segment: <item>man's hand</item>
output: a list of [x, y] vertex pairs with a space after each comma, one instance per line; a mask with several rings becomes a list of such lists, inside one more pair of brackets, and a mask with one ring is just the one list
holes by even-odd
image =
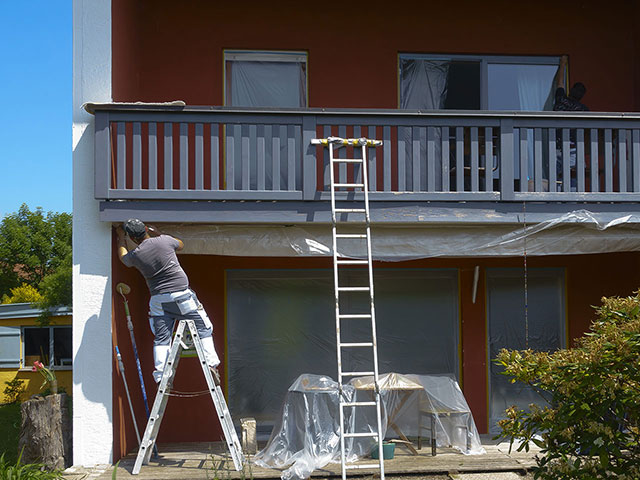
[[128, 252], [126, 240], [126, 235], [124, 230], [120, 224], [116, 229], [116, 233], [118, 238], [117, 241], [117, 251], [119, 259], [122, 261], [122, 259]]
[[560, 58], [559, 66], [554, 79], [554, 85], [558, 88], [565, 88], [565, 76], [568, 59], [568, 55], [562, 55]]
[[162, 235], [162, 232], [161, 232], [153, 226], [147, 224], [147, 233], [152, 237], [156, 237]]

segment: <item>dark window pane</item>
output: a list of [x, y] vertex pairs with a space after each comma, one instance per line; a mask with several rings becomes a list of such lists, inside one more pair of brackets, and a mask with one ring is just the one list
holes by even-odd
[[24, 367], [31, 367], [35, 361], [40, 361], [45, 365], [49, 365], [49, 343], [50, 337], [49, 332], [49, 328], [24, 328], [24, 354], [25, 358]]
[[72, 331], [71, 327], [61, 327], [53, 329], [54, 335], [54, 365], [59, 366], [70, 366], [72, 363]]
[[480, 63], [476, 62], [454, 62], [450, 63], [448, 72], [447, 91], [444, 108], [447, 109], [480, 110]]

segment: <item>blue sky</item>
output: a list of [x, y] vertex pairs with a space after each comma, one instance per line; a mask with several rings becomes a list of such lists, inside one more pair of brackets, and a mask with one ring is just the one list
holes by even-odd
[[23, 202], [33, 210], [40, 205], [45, 211], [72, 212], [72, 123], [71, 112], [72, 90], [72, 0], [44, 0], [28, 1], [0, 0], [0, 218], [16, 211]]

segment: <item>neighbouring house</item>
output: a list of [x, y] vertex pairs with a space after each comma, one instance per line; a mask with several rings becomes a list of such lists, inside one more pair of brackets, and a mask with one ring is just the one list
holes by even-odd
[[[640, 4], [629, 0], [559, 2], [456, 1], [394, 5], [387, 2], [305, 4], [297, 2], [143, 2], [74, 0], [74, 281], [73, 334], [74, 463], [87, 465], [111, 462], [136, 448], [136, 438], [114, 354], [116, 344], [122, 350], [138, 422], [145, 418], [118, 281], [132, 286], [129, 299], [147, 390], [153, 391], [151, 336], [147, 321], [147, 289], [141, 276], [117, 261], [113, 226], [134, 216], [186, 241], [180, 260], [214, 323], [216, 346], [222, 357], [224, 387], [234, 419], [254, 416], [263, 436], [273, 424], [288, 386], [301, 373], [336, 375], [327, 152], [309, 140], [329, 136], [377, 138], [384, 144], [370, 151], [369, 173], [380, 371], [457, 376], [481, 433], [492, 432], [507, 405], [531, 403], [534, 393], [505, 380], [491, 361], [500, 348], [554, 349], [567, 346], [586, 331], [601, 296], [630, 294], [640, 286], [640, 113], [640, 25]], [[209, 399], [171, 398], [159, 435], [159, 443], [218, 440], [221, 434]], [[565, 87], [583, 81], [590, 112], [551, 112], [560, 57], [568, 55], [568, 69], [560, 78]], [[193, 359], [183, 359], [174, 388], [198, 392], [205, 385]], [[356, 180], [362, 172], [349, 166], [336, 172], [340, 179]], [[339, 199], [347, 208], [355, 198], [344, 192]]]
[[9, 400], [4, 394], [6, 383], [15, 379], [22, 380], [25, 391], [20, 400], [26, 400], [32, 395], [40, 393], [43, 380], [42, 374], [32, 371], [35, 360], [53, 370], [58, 381], [58, 386], [71, 395], [72, 389], [72, 313], [70, 307], [59, 307], [49, 314], [50, 321], [47, 326], [41, 326], [38, 320], [42, 311], [27, 303], [0, 304], [0, 395], [0, 404]]

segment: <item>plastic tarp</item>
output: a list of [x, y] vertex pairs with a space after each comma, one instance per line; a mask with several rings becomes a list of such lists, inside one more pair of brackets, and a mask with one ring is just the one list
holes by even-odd
[[[564, 268], [535, 268], [527, 270], [528, 300], [525, 312], [521, 286], [524, 282], [524, 272], [520, 269], [487, 268], [486, 272], [487, 290], [487, 329], [489, 358], [495, 358], [502, 348], [513, 350], [533, 349], [535, 351], [553, 351], [566, 346], [565, 279]], [[531, 404], [545, 405], [540, 392], [520, 382], [512, 383], [510, 378], [502, 374], [504, 368], [491, 362], [489, 368], [489, 423], [490, 433], [496, 434], [500, 432], [497, 422], [506, 417], [505, 410], [512, 405], [528, 411]]]
[[[430, 429], [434, 427], [437, 447], [452, 447], [465, 454], [481, 454], [486, 453], [481, 445], [479, 436], [470, 409], [456, 380], [452, 375], [420, 375], [391, 373], [380, 376], [379, 384], [388, 422], [386, 436], [393, 438], [402, 435], [409, 437], [431, 437]], [[365, 377], [351, 381], [356, 391], [356, 396], [364, 401], [367, 396], [361, 393], [366, 392], [370, 395], [374, 388], [373, 377]]]
[[[372, 226], [372, 255], [376, 260], [395, 261], [434, 257], [521, 256], [526, 247], [527, 255], [565, 255], [631, 251], [640, 251], [640, 243], [636, 240], [640, 231], [640, 216], [634, 214], [622, 215], [614, 219], [585, 210], [577, 210], [549, 220], [524, 226], [509, 224], [474, 225], [436, 224], [405, 226]], [[253, 256], [332, 256], [331, 228], [326, 225], [292, 226], [259, 226], [165, 225], [163, 230], [184, 240], [185, 246], [184, 253], [195, 254], [246, 256], [248, 251]], [[365, 249], [355, 241], [339, 252], [339, 256], [356, 257]]]
[[[339, 415], [339, 393], [338, 384], [327, 376], [303, 374], [289, 388], [282, 407], [280, 421], [276, 426], [266, 446], [255, 458], [257, 464], [264, 467], [279, 468], [289, 467], [280, 475], [283, 480], [295, 480], [308, 478], [315, 469], [321, 468], [330, 462], [340, 462]], [[454, 377], [443, 375], [405, 375], [390, 373], [380, 376], [379, 384], [382, 395], [382, 427], [386, 432], [385, 438], [396, 438], [406, 436], [430, 435], [431, 418], [435, 418], [436, 443], [440, 446], [451, 446], [466, 454], [484, 454], [470, 410]], [[345, 410], [345, 424], [355, 432], [377, 431], [375, 407], [360, 407], [357, 412], [353, 408]], [[343, 386], [344, 401], [370, 400], [374, 391], [373, 377], [363, 377]], [[368, 456], [377, 443], [375, 438], [360, 438], [345, 439], [345, 454], [348, 462], [352, 462], [361, 457]]]
[[[292, 380], [304, 373], [333, 376], [336, 370], [335, 301], [332, 269], [231, 269], [227, 271], [227, 334], [228, 350], [226, 357], [229, 373], [229, 402], [233, 418], [256, 417], [260, 439], [265, 441], [279, 415], [279, 409]], [[379, 371], [418, 372], [426, 374], [456, 374], [459, 370], [459, 321], [458, 274], [457, 269], [406, 269], [387, 268], [377, 270], [374, 275], [374, 286], [376, 297], [376, 321]], [[369, 371], [372, 361], [371, 349], [359, 348], [343, 352], [343, 366], [353, 371]], [[345, 322], [340, 331], [344, 342], [356, 342], [371, 336], [369, 322]], [[365, 312], [369, 307], [369, 296], [360, 294], [345, 299], [344, 312]], [[364, 285], [366, 271], [341, 272], [340, 279], [347, 285]]]

